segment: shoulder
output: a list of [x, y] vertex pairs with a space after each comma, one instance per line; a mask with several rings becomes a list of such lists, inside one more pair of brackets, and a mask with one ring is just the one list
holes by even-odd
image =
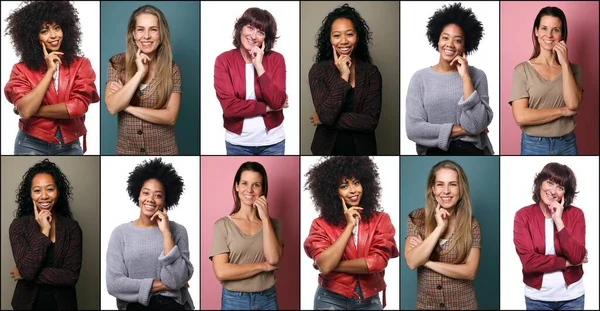
[[79, 224], [78, 221], [75, 220], [67, 217], [62, 216], [58, 216], [60, 217], [60, 221], [65, 224], [68, 228], [79, 228]]
[[29, 226], [30, 225], [32, 220], [34, 220], [32, 215], [26, 215], [28, 216], [23, 216], [15, 218], [11, 223], [10, 227], [10, 231], [17, 229], [23, 229]]
[[334, 66], [332, 60], [323, 60], [312, 65], [309, 71], [309, 78], [317, 76], [330, 75]]
[[476, 219], [473, 215], [471, 219], [472, 229], [480, 228], [480, 225], [477, 219]]
[[222, 61], [232, 59], [237, 51], [237, 49], [232, 49], [227, 51], [226, 51], [218, 55], [216, 59], [218, 61]]
[[424, 208], [420, 208], [415, 210], [414, 210], [409, 213], [409, 218], [412, 219], [424, 219], [425, 217], [425, 210]]
[[531, 214], [537, 206], [537, 203], [532, 204], [521, 208], [515, 213], [515, 217], [523, 217], [523, 216]]
[[126, 61], [125, 57], [125, 53], [121, 53], [113, 56], [109, 59], [109, 66], [112, 67], [117, 70], [124, 70], [125, 66], [125, 61]]
[[432, 73], [434, 73], [434, 71], [430, 68], [432, 67], [426, 67], [417, 71], [412, 75], [411, 79], [411, 83], [419, 82], [420, 83], [424, 78], [433, 77]]
[[185, 226], [176, 222], [172, 220], [169, 220], [169, 227], [174, 236], [186, 235], [187, 237], [187, 230]]
[[280, 53], [276, 51], [272, 50], [265, 55], [264, 54], [264, 58], [267, 58], [273, 61], [278, 61], [276, 62], [283, 61], [284, 61], [284, 56]]
[[111, 236], [115, 236], [116, 237], [125, 235], [134, 228], [131, 224], [131, 222], [126, 222], [114, 228], [111, 234]]
[[226, 228], [228, 224], [229, 224], [231, 220], [230, 220], [229, 216], [225, 216], [220, 218], [214, 223], [215, 228]]
[[583, 216], [584, 214], [583, 210], [573, 205], [570, 205], [565, 211], [572, 215], [577, 216]]
[[471, 75], [474, 79], [478, 79], [482, 77], [486, 77], [486, 75], [484, 71], [474, 66], [469, 66], [469, 71]]
[[531, 66], [528, 61], [523, 61], [515, 66], [513, 70], [515, 72], [523, 72]]

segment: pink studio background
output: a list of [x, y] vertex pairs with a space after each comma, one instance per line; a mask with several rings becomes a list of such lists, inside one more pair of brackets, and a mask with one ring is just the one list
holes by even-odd
[[209, 309], [216, 310], [221, 308], [221, 285], [214, 275], [212, 264], [208, 257], [212, 243], [213, 229], [214, 224], [219, 218], [229, 215], [233, 206], [233, 200], [231, 192], [234, 177], [237, 170], [241, 164], [247, 161], [255, 161], [260, 163], [265, 167], [269, 183], [268, 207], [271, 217], [279, 219], [282, 224], [284, 245], [283, 256], [276, 274], [277, 279], [276, 286], [279, 309], [292, 309], [299, 310], [300, 292], [300, 268], [299, 258], [300, 247], [299, 210], [300, 194], [299, 157], [269, 156], [260, 157], [202, 156], [201, 161], [201, 295], [200, 309]]
[[583, 101], [576, 119], [577, 124], [575, 130], [579, 155], [599, 155], [599, 112], [598, 108], [599, 68], [598, 55], [599, 38], [598, 34], [599, 24], [599, 1], [577, 2], [558, 1], [554, 2], [515, 2], [501, 1], [501, 62], [500, 125], [501, 129], [500, 142], [500, 154], [520, 155], [521, 131], [515, 122], [508, 102], [511, 90], [513, 69], [519, 63], [529, 59], [533, 50], [531, 39], [531, 30], [536, 16], [540, 9], [546, 6], [554, 6], [560, 8], [565, 13], [568, 27], [568, 55], [570, 62], [581, 65], [583, 76]]

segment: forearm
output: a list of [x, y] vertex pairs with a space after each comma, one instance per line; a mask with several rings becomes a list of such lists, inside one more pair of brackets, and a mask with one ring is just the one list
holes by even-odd
[[444, 230], [440, 227], [436, 227], [429, 236], [418, 245], [406, 252], [405, 257], [407, 264], [410, 269], [415, 269], [424, 264], [428, 261], [430, 256], [436, 245], [436, 244]]
[[153, 280], [151, 290], [152, 293], [169, 290], [166, 285], [159, 280]]
[[36, 114], [40, 107], [44, 97], [52, 80], [53, 73], [47, 72], [40, 81], [28, 94], [24, 96], [18, 101], [17, 105], [17, 109], [20, 116], [24, 119], [28, 119]]
[[168, 232], [163, 234], [163, 253], [165, 256], [173, 249], [175, 245], [171, 232]]
[[575, 80], [572, 72], [570, 68], [570, 64], [562, 67], [562, 72], [563, 80], [562, 78], [563, 97], [564, 103], [567, 108], [573, 111], [577, 111], [579, 107], [581, 100], [582, 93]]
[[452, 132], [451, 130], [450, 138], [452, 138], [460, 136], [470, 135], [462, 126], [455, 124], [452, 127]]
[[346, 260], [341, 260], [333, 271], [346, 273], [351, 274], [367, 274], [372, 273], [368, 269], [367, 263], [364, 258], [358, 258], [354, 259]]
[[424, 265], [425, 267], [445, 276], [451, 278], [455, 279], [468, 280], [474, 280], [475, 276], [475, 272], [473, 268], [466, 264], [454, 264], [432, 261], [427, 261]]
[[66, 107], [65, 103], [59, 103], [57, 104], [47, 105], [43, 105], [39, 107], [38, 111], [36, 112], [34, 116], [47, 118], [54, 119], [70, 119], [70, 116]]
[[142, 73], [137, 72], [125, 85], [110, 95], [105, 98], [105, 102], [107, 109], [110, 114], [114, 114], [119, 112], [126, 108], [129, 104], [134, 95], [138, 88], [143, 78]]
[[70, 269], [64, 268], [42, 268], [36, 279], [36, 283], [41, 284], [49, 285], [66, 286], [75, 286], [78, 280], [79, 275], [79, 271], [74, 271]]
[[339, 263], [352, 232], [353, 227], [347, 225], [346, 227], [338, 239], [334, 243], [321, 253], [316, 261], [317, 266], [318, 266], [321, 273], [326, 274], [334, 270]]
[[260, 273], [264, 272], [262, 263], [237, 264], [225, 263], [220, 267], [220, 269], [217, 274], [218, 281], [229, 281], [240, 280], [248, 278], [256, 275]]
[[469, 75], [467, 74], [462, 79], [463, 95], [463, 99], [465, 100], [474, 92], [474, 88], [473, 83]]
[[127, 106], [124, 111], [138, 118], [151, 123], [162, 125], [174, 125], [176, 119], [176, 115], [172, 112], [167, 109], [156, 109], [148, 108], [133, 106]]
[[271, 222], [268, 217], [262, 220], [263, 230], [263, 248], [266, 260], [270, 265], [276, 266], [279, 262], [281, 255], [281, 246], [276, 236]]
[[544, 124], [551, 122], [561, 117], [563, 117], [563, 113], [560, 108], [535, 109], [529, 108], [521, 108], [515, 115], [515, 120], [519, 126], [537, 125]]

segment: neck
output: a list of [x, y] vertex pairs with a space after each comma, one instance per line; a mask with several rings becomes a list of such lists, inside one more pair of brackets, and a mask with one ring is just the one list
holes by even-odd
[[244, 48], [242, 47], [244, 46], [240, 46], [239, 49], [240, 52], [243, 58], [247, 64], [253, 63], [252, 62], [252, 58], [249, 51]]
[[252, 206], [246, 205], [242, 203], [239, 211], [234, 214], [236, 216], [250, 222], [258, 220], [256, 215], [255, 210]]
[[549, 67], [554, 66], [558, 64], [556, 60], [555, 52], [554, 51], [540, 50], [540, 54], [533, 60], [535, 61]]
[[545, 218], [550, 218], [553, 216], [551, 216], [552, 214], [548, 206], [542, 201], [540, 201], [539, 204], [541, 210]]
[[153, 227], [158, 225], [156, 219], [151, 221], [150, 218], [142, 213], [140, 213], [140, 217], [136, 220], [136, 225], [140, 227]]
[[456, 72], [457, 70], [456, 66], [450, 66], [450, 62], [449, 62], [445, 60], [440, 56], [440, 58], [438, 64], [435, 66], [433, 66], [438, 68], [434, 68], [439, 72], [445, 73], [448, 72]]

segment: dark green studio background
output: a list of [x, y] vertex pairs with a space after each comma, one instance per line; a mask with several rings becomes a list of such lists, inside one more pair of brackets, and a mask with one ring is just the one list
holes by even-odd
[[401, 270], [401, 309], [414, 310], [417, 294], [417, 269], [411, 271], [407, 266], [404, 257], [404, 251], [408, 214], [413, 210], [424, 207], [426, 182], [430, 169], [438, 162], [447, 159], [457, 162], [465, 171], [469, 183], [473, 214], [480, 224], [482, 245], [480, 262], [474, 282], [478, 306], [479, 309], [487, 309], [500, 310], [500, 263], [499, 182], [499, 157], [495, 156], [476, 157], [472, 156], [439, 157], [401, 156], [401, 239], [400, 244]]
[[199, 87], [199, 2], [195, 1], [188, 2], [180, 1], [150, 1], [146, 2], [130, 1], [101, 1], [101, 64], [100, 68], [101, 118], [101, 155], [114, 155], [116, 150], [117, 134], [117, 114], [113, 115], [109, 114], [104, 103], [104, 95], [106, 84], [108, 61], [113, 55], [125, 52], [125, 35], [130, 15], [134, 10], [143, 5], [150, 4], [160, 9], [165, 16], [169, 26], [174, 61], [178, 64], [181, 72], [182, 86], [181, 104], [175, 126], [176, 138], [180, 155], [199, 155], [199, 112], [200, 108]]

